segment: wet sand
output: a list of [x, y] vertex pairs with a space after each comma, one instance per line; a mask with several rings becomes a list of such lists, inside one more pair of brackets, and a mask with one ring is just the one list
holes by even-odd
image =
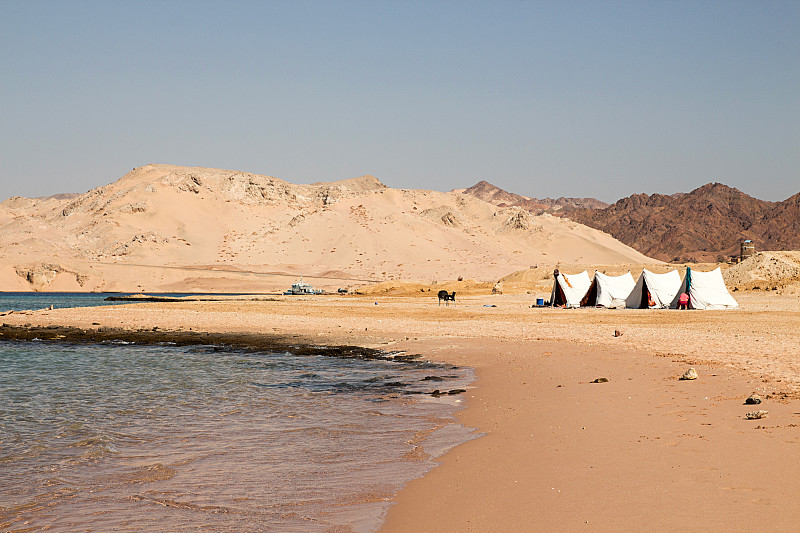
[[[62, 325], [89, 329], [110, 328], [143, 331], [240, 334], [277, 337], [299, 344], [347, 345], [422, 354], [429, 359], [475, 367], [480, 381], [465, 396], [467, 408], [460, 413], [461, 421], [486, 435], [449, 451], [439, 467], [401, 491], [386, 520], [385, 531], [673, 530], [682, 531], [721, 531], [750, 528], [792, 532], [800, 521], [800, 400], [800, 306], [797, 298], [758, 294], [736, 294], [742, 308], [736, 311], [531, 310], [531, 296], [468, 297], [456, 307], [440, 307], [430, 298], [290, 298], [269, 302], [215, 302], [147, 303], [133, 305], [14, 313], [0, 319], [11, 325]], [[692, 364], [701, 376], [695, 382], [676, 379]], [[767, 419], [745, 420], [745, 413], [759, 409], [770, 411]], [[742, 405], [752, 391], [765, 399], [758, 406]], [[609, 378], [607, 383], [590, 383], [597, 377]]]

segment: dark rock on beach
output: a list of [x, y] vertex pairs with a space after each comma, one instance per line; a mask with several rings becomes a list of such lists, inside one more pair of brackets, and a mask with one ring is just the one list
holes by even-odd
[[745, 405], [753, 405], [760, 404], [762, 401], [761, 397], [756, 393], [752, 393], [745, 401]]

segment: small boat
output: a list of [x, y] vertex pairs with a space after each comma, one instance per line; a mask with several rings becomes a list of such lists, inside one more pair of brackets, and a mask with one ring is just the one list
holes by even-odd
[[289, 289], [283, 293], [286, 295], [307, 295], [320, 294], [323, 292], [320, 290], [314, 289], [310, 284], [304, 283], [301, 275], [300, 281], [293, 283]]

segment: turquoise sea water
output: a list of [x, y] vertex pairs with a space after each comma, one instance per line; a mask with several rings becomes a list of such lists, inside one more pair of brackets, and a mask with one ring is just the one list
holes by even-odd
[[373, 531], [378, 527], [393, 495], [404, 483], [432, 468], [432, 458], [474, 435], [453, 420], [460, 396], [435, 397], [411, 393], [466, 388], [473, 378], [470, 370], [429, 364], [238, 351], [216, 346], [144, 346], [120, 344], [54, 344], [42, 342], [0, 342], [0, 531]]
[[117, 303], [119, 302], [106, 302], [105, 298], [109, 296], [122, 296], [122, 293], [92, 293], [24, 292], [0, 292], [0, 312], [11, 310], [17, 311], [24, 310], [35, 310], [47, 308], [51, 305], [55, 308], [97, 306]]
[[[0, 312], [11, 310], [15, 311], [45, 309], [51, 305], [55, 308], [80, 307], [86, 307], [106, 305], [120, 305], [126, 303], [125, 301], [106, 301], [107, 296], [127, 296], [131, 293], [95, 293], [87, 292], [83, 293], [73, 292], [0, 292]], [[146, 293], [152, 296], [166, 296], [173, 297], [196, 296], [196, 293]]]

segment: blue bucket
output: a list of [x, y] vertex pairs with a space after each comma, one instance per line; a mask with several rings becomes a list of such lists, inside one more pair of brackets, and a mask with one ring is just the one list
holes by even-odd
[[544, 299], [542, 298], [537, 298], [536, 301], [536, 305], [539, 306], [543, 306], [544, 304]]

